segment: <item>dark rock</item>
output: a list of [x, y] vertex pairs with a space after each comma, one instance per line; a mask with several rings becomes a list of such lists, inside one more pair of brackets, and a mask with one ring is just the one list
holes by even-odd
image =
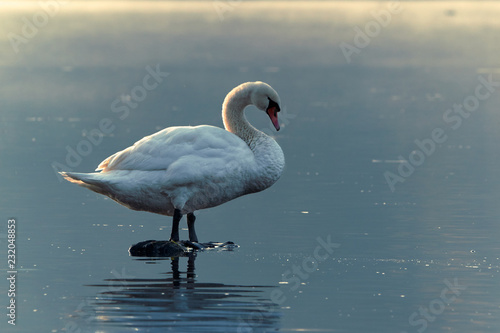
[[174, 257], [183, 256], [190, 252], [207, 250], [212, 249], [221, 249], [230, 251], [239, 246], [230, 241], [222, 243], [218, 242], [199, 243], [188, 241], [181, 241], [177, 242], [169, 241], [164, 241], [148, 240], [132, 245], [129, 249], [129, 253], [131, 256], [152, 257]]
[[129, 254], [132, 256], [162, 257], [181, 256], [188, 251], [186, 248], [179, 244], [171, 241], [164, 241], [148, 240], [132, 245], [129, 249]]

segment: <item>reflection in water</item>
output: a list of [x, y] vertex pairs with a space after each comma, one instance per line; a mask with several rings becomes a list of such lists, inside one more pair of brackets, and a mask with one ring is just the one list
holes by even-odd
[[[83, 332], [89, 331], [110, 332], [136, 331], [149, 332], [171, 330], [178, 332], [247, 332], [251, 328], [257, 331], [273, 331], [278, 329], [281, 315], [277, 305], [259, 295], [270, 286], [252, 286], [230, 285], [218, 283], [201, 283], [196, 281], [195, 266], [196, 253], [190, 253], [187, 259], [187, 272], [179, 271], [179, 256], [171, 259], [171, 272], [167, 272], [167, 277], [158, 279], [121, 277], [114, 279], [106, 279], [104, 284], [90, 285], [92, 287], [102, 287], [95, 298], [89, 301], [85, 309], [81, 309], [72, 319], [75, 326]], [[151, 258], [146, 261], [151, 263]], [[166, 259], [154, 260], [161, 261]]]

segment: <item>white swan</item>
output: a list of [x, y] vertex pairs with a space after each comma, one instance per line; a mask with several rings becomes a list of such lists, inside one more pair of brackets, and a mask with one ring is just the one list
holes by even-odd
[[178, 225], [182, 215], [187, 214], [187, 219], [190, 241], [198, 242], [194, 227], [194, 211], [219, 205], [243, 195], [261, 191], [269, 187], [279, 179], [285, 165], [283, 152], [275, 140], [252, 126], [245, 118], [244, 111], [246, 106], [253, 105], [267, 113], [276, 129], [280, 129], [277, 117], [280, 101], [278, 94], [268, 84], [261, 82], [248, 82], [235, 87], [226, 97], [223, 104], [222, 115], [225, 129], [208, 125], [194, 126], [170, 127], [139, 140], [134, 145], [114, 154], [99, 164], [95, 173], [60, 172], [64, 179], [106, 196], [131, 209], [151, 212], [174, 217], [170, 240], [179, 241]]

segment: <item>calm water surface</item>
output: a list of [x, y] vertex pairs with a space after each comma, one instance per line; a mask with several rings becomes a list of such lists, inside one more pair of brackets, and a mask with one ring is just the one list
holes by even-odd
[[[32, 36], [12, 42], [12, 36], [29, 32], [24, 25], [43, 10], [38, 4], [4, 6], [0, 14], [1, 45], [0, 58], [0, 148], [2, 269], [7, 277], [7, 219], [17, 220], [16, 326], [7, 324], [8, 281], [1, 282], [2, 332], [296, 332], [500, 332], [499, 238], [500, 214], [499, 139], [500, 72], [499, 65], [500, 5], [471, 2], [404, 2], [390, 15], [388, 2], [324, 3], [210, 2], [199, 3], [69, 3], [50, 13]], [[281, 132], [275, 133], [267, 117], [248, 109], [248, 117], [256, 127], [274, 135], [286, 154], [287, 166], [281, 180], [270, 189], [197, 214], [197, 231], [201, 241], [233, 241], [241, 246], [233, 251], [207, 251], [189, 257], [156, 259], [129, 257], [128, 246], [147, 239], [168, 239], [171, 218], [127, 210], [110, 200], [58, 179], [56, 169], [90, 172], [106, 157], [167, 126], [208, 124], [222, 126], [219, 108], [227, 92], [240, 83], [253, 80], [267, 81], [279, 92], [283, 105]], [[144, 90], [144, 79], [150, 71], [159, 71], [154, 88]], [[373, 29], [364, 37], [358, 32]]]

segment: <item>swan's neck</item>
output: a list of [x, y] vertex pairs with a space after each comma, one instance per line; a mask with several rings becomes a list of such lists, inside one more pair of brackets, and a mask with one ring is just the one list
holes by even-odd
[[275, 140], [264, 133], [258, 130], [249, 123], [244, 114], [244, 109], [251, 104], [250, 92], [244, 85], [236, 88], [228, 94], [223, 104], [222, 118], [225, 128], [245, 141], [254, 154], [257, 165], [257, 170], [254, 170], [259, 174], [254, 177], [250, 190], [254, 192], [262, 190], [270, 186], [279, 179], [284, 167], [284, 156], [282, 150]]
[[251, 104], [250, 93], [245, 87], [238, 87], [229, 93], [223, 104], [222, 118], [226, 130], [238, 136], [247, 143], [247, 144], [254, 152], [255, 144], [255, 139], [264, 134], [251, 125], [246, 118], [244, 113], [244, 109]]

